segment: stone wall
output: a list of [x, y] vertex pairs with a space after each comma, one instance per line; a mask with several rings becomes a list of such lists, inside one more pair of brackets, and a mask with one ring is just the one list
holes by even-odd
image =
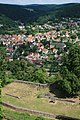
[[31, 82], [27, 81], [19, 80], [14, 80], [14, 82], [27, 84], [28, 85], [37, 86], [45, 88], [49, 86], [48, 84], [44, 84]]

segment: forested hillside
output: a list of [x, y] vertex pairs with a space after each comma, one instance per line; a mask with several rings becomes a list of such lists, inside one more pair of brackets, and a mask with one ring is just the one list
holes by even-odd
[[14, 5], [0, 4], [0, 15], [4, 15], [9, 18], [15, 21], [20, 21], [26, 24], [29, 23], [36, 21], [40, 22], [38, 20], [41, 16], [41, 19], [44, 19], [44, 14], [46, 17], [46, 19], [47, 21], [55, 17], [59, 17], [57, 18], [64, 17], [80, 17], [79, 10], [80, 12], [80, 4], [78, 3], [74, 4], [73, 3], [69, 4], [57, 5], [52, 4], [54, 5], [26, 5], [24, 6]]

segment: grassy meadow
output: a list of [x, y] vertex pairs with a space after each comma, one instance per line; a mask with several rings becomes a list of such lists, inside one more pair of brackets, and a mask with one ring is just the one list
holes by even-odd
[[12, 120], [57, 120], [55, 119], [44, 118], [40, 116], [30, 115], [24, 112], [18, 112], [5, 107], [3, 107], [4, 116], [5, 116], [7, 117], [2, 119], [5, 120], [7, 119]]
[[[2, 99], [3, 101], [14, 105], [18, 107], [22, 107], [31, 109], [40, 111], [44, 112], [48, 112], [50, 113], [64, 115], [77, 118], [80, 118], [80, 104], [78, 103], [72, 103], [60, 101], [56, 101], [55, 103], [50, 103], [49, 100], [50, 102], [49, 98], [38, 98], [39, 95], [49, 93], [49, 88], [40, 88], [33, 86], [22, 83], [18, 83], [14, 82], [12, 83], [11, 83], [5, 86], [2, 90]], [[20, 99], [7, 95], [7, 94], [11, 94], [12, 95], [20, 97], [18, 98]]]

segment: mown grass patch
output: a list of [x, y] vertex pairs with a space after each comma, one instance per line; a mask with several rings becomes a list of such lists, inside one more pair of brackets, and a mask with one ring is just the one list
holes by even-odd
[[[2, 99], [3, 101], [14, 105], [18, 107], [22, 107], [31, 109], [40, 111], [44, 112], [48, 112], [50, 113], [64, 115], [72, 117], [80, 118], [80, 104], [78, 103], [74, 103], [76, 104], [60, 101], [56, 101], [56, 103], [49, 103], [49, 99], [47, 98], [40, 98], [36, 97], [40, 94], [50, 93], [49, 92], [49, 88], [41, 88], [41, 89], [37, 87], [21, 83], [13, 83], [9, 84], [2, 89]], [[6, 93], [12, 94], [18, 96], [20, 96], [20, 99], [16, 98], [15, 98], [11, 96], [6, 95]]]

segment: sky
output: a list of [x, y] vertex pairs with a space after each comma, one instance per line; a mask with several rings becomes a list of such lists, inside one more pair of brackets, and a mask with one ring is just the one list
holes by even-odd
[[71, 3], [80, 3], [80, 0], [0, 0], [0, 3], [15, 4], [25, 5], [30, 4], [58, 4]]

